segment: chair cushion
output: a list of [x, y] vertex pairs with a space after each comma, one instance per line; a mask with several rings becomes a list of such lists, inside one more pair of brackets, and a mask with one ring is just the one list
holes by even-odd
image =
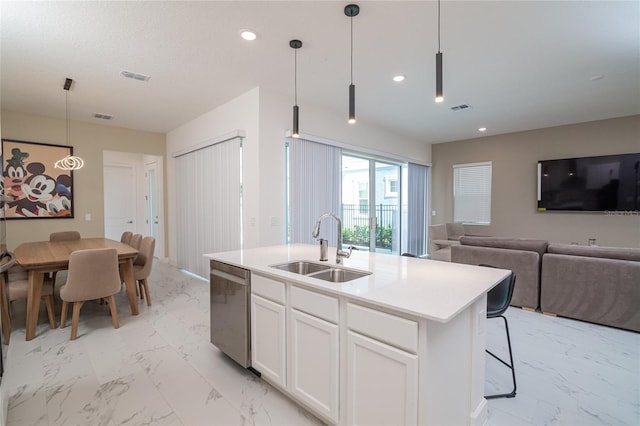
[[[19, 280], [9, 281], [6, 288], [7, 296], [7, 300], [10, 302], [17, 300], [27, 299], [28, 284], [28, 280], [22, 279], [17, 279]], [[53, 287], [50, 281], [45, 281], [43, 284], [41, 296], [47, 296], [53, 294]]]

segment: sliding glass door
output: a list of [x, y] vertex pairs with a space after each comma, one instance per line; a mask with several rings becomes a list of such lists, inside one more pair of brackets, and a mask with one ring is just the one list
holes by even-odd
[[342, 200], [343, 244], [347, 246], [351, 244], [362, 250], [366, 250], [399, 254], [400, 248], [400, 234], [402, 218], [401, 197], [402, 168], [400, 165], [369, 158], [365, 158], [353, 155], [343, 154], [342, 159]]
[[[381, 157], [374, 157], [352, 151], [347, 153], [339, 147], [300, 139], [288, 143], [287, 216], [287, 242], [317, 244], [311, 233], [318, 217], [325, 212], [337, 213], [342, 219], [342, 250], [352, 244], [360, 250], [399, 254], [407, 252], [419, 256], [426, 255], [427, 199], [427, 187], [428, 167]], [[329, 240], [329, 246], [337, 246], [336, 226], [324, 225], [321, 237]]]

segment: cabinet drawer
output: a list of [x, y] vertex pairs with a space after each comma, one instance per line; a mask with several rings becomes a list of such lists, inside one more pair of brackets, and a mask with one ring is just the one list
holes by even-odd
[[273, 301], [283, 304], [285, 304], [285, 287], [284, 283], [268, 278], [256, 274], [252, 274], [251, 289], [252, 294], [256, 294]]
[[291, 302], [291, 307], [306, 313], [333, 323], [338, 323], [338, 300], [333, 297], [320, 294], [294, 286], [291, 286], [290, 298]]
[[418, 341], [418, 326], [417, 322], [360, 306], [352, 303], [347, 303], [347, 324], [348, 328], [370, 337], [410, 352], [417, 353]]

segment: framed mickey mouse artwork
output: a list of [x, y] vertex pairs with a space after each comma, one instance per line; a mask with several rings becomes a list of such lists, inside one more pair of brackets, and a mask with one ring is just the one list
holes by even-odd
[[45, 144], [41, 143], [2, 139], [2, 150], [1, 155], [3, 179], [1, 188], [3, 196], [0, 201], [0, 216], [4, 215], [5, 219], [64, 218], [74, 218], [73, 200], [73, 171], [63, 170], [54, 167], [56, 161], [73, 154], [73, 148], [69, 146]]

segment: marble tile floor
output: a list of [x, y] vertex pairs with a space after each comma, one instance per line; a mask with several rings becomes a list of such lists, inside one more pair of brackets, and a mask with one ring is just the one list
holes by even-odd
[[[77, 341], [69, 341], [70, 328], [51, 330], [45, 322], [43, 308], [36, 338], [29, 342], [24, 341], [24, 307], [18, 301], [13, 308], [13, 332], [7, 356], [6, 371], [1, 383], [2, 392], [8, 399], [7, 425], [314, 425], [322, 423], [265, 382], [235, 364], [209, 343], [209, 284], [167, 265], [155, 262], [150, 280], [151, 308], [140, 302], [140, 315], [131, 317], [125, 292], [118, 296], [119, 330], [113, 330], [107, 307], [91, 302], [83, 307]], [[489, 400], [489, 425], [636, 425], [640, 424], [640, 334], [510, 308], [507, 312], [516, 362], [518, 393], [517, 398]], [[510, 371], [487, 356], [487, 392], [505, 389], [510, 385]], [[501, 320], [490, 320], [487, 325], [487, 345], [500, 355], [506, 356], [506, 342]]]

